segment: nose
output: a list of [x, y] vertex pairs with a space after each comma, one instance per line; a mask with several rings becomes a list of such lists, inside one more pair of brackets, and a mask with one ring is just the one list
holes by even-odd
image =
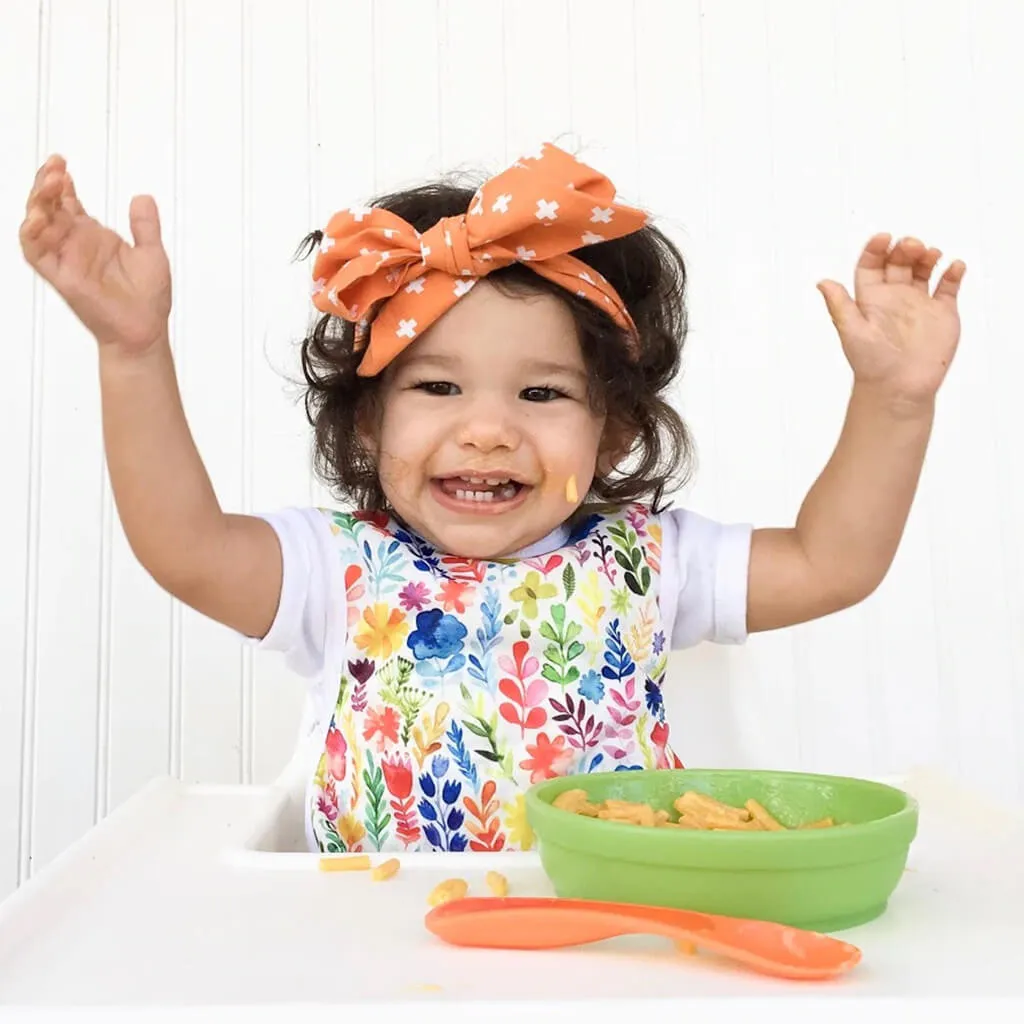
[[521, 443], [521, 431], [515, 414], [507, 402], [493, 395], [485, 395], [466, 407], [457, 429], [457, 439], [460, 446], [474, 449], [485, 454], [498, 450], [515, 451]]

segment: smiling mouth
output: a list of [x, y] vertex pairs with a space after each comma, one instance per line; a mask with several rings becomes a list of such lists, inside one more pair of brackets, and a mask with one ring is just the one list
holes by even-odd
[[475, 505], [492, 507], [505, 505], [520, 497], [530, 486], [505, 475], [491, 476], [468, 476], [434, 478], [433, 484], [448, 500], [469, 506]]

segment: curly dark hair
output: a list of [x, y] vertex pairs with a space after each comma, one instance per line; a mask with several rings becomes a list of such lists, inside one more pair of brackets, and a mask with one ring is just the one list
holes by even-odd
[[[630, 440], [628, 451], [613, 472], [594, 477], [589, 497], [595, 505], [614, 505], [643, 500], [656, 510], [664, 494], [690, 477], [694, 450], [687, 427], [665, 397], [679, 371], [687, 327], [685, 299], [686, 269], [679, 250], [662, 232], [650, 225], [628, 236], [580, 248], [571, 254], [605, 276], [622, 298], [639, 332], [639, 353], [631, 356], [624, 333], [605, 312], [517, 263], [492, 272], [486, 280], [507, 294], [552, 294], [567, 305], [574, 319], [589, 380], [589, 397], [594, 408], [605, 413], [616, 435]], [[360, 510], [388, 510], [373, 453], [362, 444], [358, 427], [376, 414], [381, 377], [360, 377], [355, 373], [363, 352], [354, 350], [355, 324], [325, 313], [316, 320], [301, 346], [306, 414], [314, 430], [314, 466], [319, 477], [341, 498]], [[371, 204], [394, 212], [423, 234], [441, 218], [466, 212], [476, 189], [443, 180], [377, 197]], [[307, 258], [321, 242], [322, 231], [313, 231], [300, 244], [296, 257]]]

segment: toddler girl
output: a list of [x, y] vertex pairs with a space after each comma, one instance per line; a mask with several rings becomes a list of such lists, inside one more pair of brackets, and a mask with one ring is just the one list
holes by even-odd
[[705, 641], [729, 642], [845, 609], [873, 592], [891, 564], [911, 504], [930, 433], [935, 397], [959, 341], [957, 294], [965, 267], [955, 261], [928, 291], [940, 253], [913, 239], [871, 238], [856, 265], [854, 298], [837, 282], [819, 284], [854, 375], [846, 420], [835, 451], [789, 528], [753, 530], [662, 507], [662, 496], [687, 470], [689, 435], [665, 396], [679, 368], [686, 328], [683, 259], [642, 212], [616, 200], [612, 182], [556, 147], [546, 144], [473, 192], [441, 181], [339, 212], [310, 237], [317, 318], [302, 351], [318, 470], [356, 512], [292, 509], [261, 517], [223, 513], [193, 443], [179, 397], [168, 335], [172, 283], [154, 200], [137, 196], [130, 208], [132, 246], [85, 214], [62, 158], [51, 156], [38, 173], [20, 235], [24, 254], [97, 338], [107, 465], [119, 514], [133, 551], [160, 586], [197, 610], [285, 655], [311, 685], [307, 733], [315, 744], [305, 816], [310, 847], [325, 851], [522, 849], [532, 843], [522, 793], [539, 780], [570, 773], [680, 766], [670, 742], [662, 687], [669, 651]]

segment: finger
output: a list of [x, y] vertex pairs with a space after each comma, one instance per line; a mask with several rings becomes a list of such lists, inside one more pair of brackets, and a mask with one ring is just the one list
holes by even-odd
[[61, 201], [62, 207], [74, 216], [78, 216], [85, 215], [85, 211], [83, 206], [77, 195], [73, 179], [70, 173], [65, 173], [62, 184]]
[[26, 212], [36, 209], [51, 215], [58, 207], [63, 184], [63, 175], [59, 172], [50, 171], [41, 181], [30, 195], [26, 208]]
[[37, 240], [50, 222], [50, 218], [42, 211], [37, 209], [32, 209], [26, 216], [20, 228], [19, 237], [23, 239], [27, 239], [31, 241]]
[[45, 180], [55, 175], [62, 175], [66, 169], [66, 163], [63, 157], [56, 155], [51, 155], [44, 163], [36, 173], [26, 205], [26, 211], [30, 208], [37, 193]]
[[924, 253], [925, 248], [921, 242], [914, 238], [905, 238], [898, 241], [889, 252], [885, 267], [885, 279], [887, 283], [912, 284], [914, 277], [914, 266]]
[[935, 298], [955, 305], [959, 292], [961, 284], [966, 272], [966, 266], [963, 261], [955, 260], [946, 270], [937, 284], [934, 294]]
[[154, 199], [150, 196], [143, 195], [134, 197], [131, 202], [129, 214], [131, 231], [135, 245], [139, 247], [161, 247], [161, 228], [158, 208]]
[[817, 287], [824, 299], [830, 316], [837, 329], [841, 333], [857, 321], [863, 319], [860, 310], [843, 285], [833, 281], [826, 280], [818, 283]]
[[855, 294], [859, 294], [863, 288], [883, 283], [885, 279], [884, 274], [886, 260], [892, 236], [887, 233], [880, 233], [873, 236], [864, 247], [855, 269], [854, 284]]
[[929, 282], [936, 265], [942, 254], [940, 250], [933, 248], [927, 248], [913, 266], [913, 285], [927, 294]]
[[58, 267], [56, 251], [49, 242], [46, 230], [51, 227], [51, 220], [39, 211], [32, 211], [26, 218], [19, 231], [19, 239], [25, 260], [46, 280], [52, 283]]
[[19, 239], [25, 259], [49, 280], [48, 274], [44, 269], [44, 262], [49, 261], [56, 265], [59, 251], [73, 228], [74, 220], [66, 211], [59, 210], [52, 216], [39, 209], [34, 209], [26, 216], [19, 231]]

